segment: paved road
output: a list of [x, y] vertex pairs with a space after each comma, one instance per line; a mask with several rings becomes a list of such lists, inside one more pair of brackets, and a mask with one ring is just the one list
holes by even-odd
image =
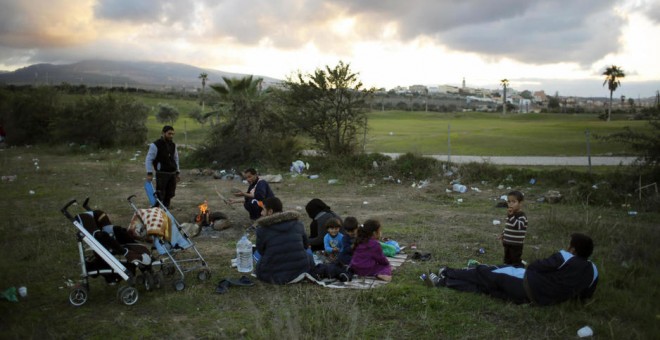
[[[485, 162], [501, 165], [541, 165], [564, 166], [589, 166], [589, 160], [586, 156], [582, 157], [563, 157], [541, 156], [472, 156], [450, 155], [449, 160], [454, 163]], [[609, 166], [630, 165], [637, 157], [605, 157], [599, 156], [597, 157], [591, 157], [591, 166]], [[442, 161], [448, 161], [448, 155], [426, 155]], [[395, 159], [402, 154], [396, 153], [383, 153]]]

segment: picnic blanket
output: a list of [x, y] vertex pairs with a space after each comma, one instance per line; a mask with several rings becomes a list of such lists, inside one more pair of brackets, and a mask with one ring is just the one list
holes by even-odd
[[[334, 279], [317, 280], [311, 275], [307, 273], [303, 273], [293, 280], [288, 283], [289, 284], [298, 283], [307, 280], [327, 288], [346, 289], [368, 289], [380, 287], [388, 283], [387, 281], [380, 280], [375, 277], [363, 276], [354, 275], [352, 281], [344, 282]], [[392, 267], [393, 272], [405, 262], [408, 256], [406, 253], [400, 253], [392, 257], [387, 257]]]

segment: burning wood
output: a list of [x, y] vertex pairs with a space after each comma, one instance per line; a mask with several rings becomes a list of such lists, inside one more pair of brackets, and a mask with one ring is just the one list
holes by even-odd
[[208, 203], [205, 199], [205, 201], [197, 207], [199, 207], [199, 213], [196, 217], [194, 222], [200, 226], [208, 226], [212, 223], [211, 222], [209, 218], [210, 212], [208, 208]]

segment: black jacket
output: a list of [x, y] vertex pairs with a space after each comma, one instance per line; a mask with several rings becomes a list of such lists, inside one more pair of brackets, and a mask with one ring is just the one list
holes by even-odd
[[[341, 222], [341, 217], [331, 210], [332, 209], [321, 200], [316, 198], [307, 203], [305, 208], [308, 215], [313, 220], [310, 225], [309, 241], [312, 247], [312, 250], [324, 250], [324, 238], [327, 233], [327, 229], [325, 227], [325, 223], [331, 218], [338, 218]], [[343, 232], [343, 228], [339, 231]]]
[[596, 266], [591, 262], [584, 258], [572, 254], [563, 250], [547, 258], [534, 262], [528, 266], [526, 270], [524, 280], [530, 299], [541, 305], [547, 305], [559, 303], [574, 298], [586, 299], [591, 297], [595, 291], [598, 280], [598, 272]]
[[266, 282], [278, 284], [286, 284], [301, 274], [309, 271], [314, 265], [313, 256], [306, 251], [308, 244], [308, 240], [302, 223], [299, 219], [299, 213], [292, 211], [287, 211], [263, 217], [257, 220], [258, 227], [256, 233], [256, 247], [261, 255], [256, 267], [257, 278]]

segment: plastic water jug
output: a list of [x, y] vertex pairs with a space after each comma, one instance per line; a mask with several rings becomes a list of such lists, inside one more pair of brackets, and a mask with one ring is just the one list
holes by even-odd
[[453, 183], [452, 190], [456, 192], [465, 193], [467, 191], [467, 187], [458, 183], [454, 184]]
[[252, 244], [248, 239], [246, 234], [237, 242], [237, 249], [236, 247], [237, 255], [237, 269], [239, 272], [246, 273], [251, 272], [253, 269]]

